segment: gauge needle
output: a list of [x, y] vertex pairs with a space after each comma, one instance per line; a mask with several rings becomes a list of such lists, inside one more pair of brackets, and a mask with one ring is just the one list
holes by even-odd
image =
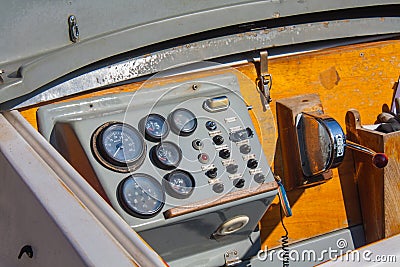
[[117, 153], [118, 153], [120, 149], [123, 149], [123, 146], [121, 145], [119, 146], [118, 147], [114, 154], [113, 153], [113, 157], [115, 157]]

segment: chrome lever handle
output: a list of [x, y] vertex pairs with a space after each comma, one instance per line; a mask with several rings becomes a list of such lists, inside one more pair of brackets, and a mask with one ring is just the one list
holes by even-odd
[[351, 141], [346, 140], [346, 147], [350, 148], [350, 149], [364, 153], [372, 156], [372, 163], [375, 167], [380, 168], [384, 168], [388, 163], [388, 158], [386, 154], [384, 153], [378, 153], [371, 149]]

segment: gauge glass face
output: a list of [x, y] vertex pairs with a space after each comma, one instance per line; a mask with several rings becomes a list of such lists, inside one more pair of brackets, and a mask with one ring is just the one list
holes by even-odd
[[150, 115], [146, 117], [145, 126], [145, 130], [146, 136], [150, 137], [151, 140], [154, 140], [159, 141], [167, 136], [169, 132], [169, 128], [167, 122], [166, 124], [165, 118], [158, 114], [150, 114]]
[[134, 128], [126, 126], [122, 124], [114, 124], [104, 130], [101, 140], [102, 143], [107, 156], [116, 161], [122, 163], [126, 162], [127, 163], [137, 160], [143, 152], [144, 144], [140, 135]]
[[161, 184], [157, 180], [150, 176], [145, 174], [137, 174], [130, 176], [121, 182], [119, 189], [119, 194], [120, 200], [124, 209], [129, 213], [134, 216], [142, 218], [147, 218], [151, 217], [155, 215], [161, 210], [164, 205], [165, 197]]
[[122, 172], [127, 172], [140, 166], [144, 159], [146, 147], [142, 136], [136, 129], [129, 125], [118, 122], [109, 122], [104, 124], [97, 129], [93, 135], [92, 140], [92, 146], [94, 154], [99, 161], [105, 166], [111, 169]]
[[155, 154], [157, 162], [163, 166], [160, 167], [174, 167], [178, 166], [182, 158], [182, 153], [179, 147], [175, 144], [171, 142], [163, 142], [161, 143], [155, 147]]
[[177, 133], [181, 135], [189, 135], [193, 133], [197, 127], [197, 120], [194, 114], [188, 110], [183, 108], [181, 108], [176, 110], [171, 113], [171, 123]]
[[179, 198], [186, 198], [190, 196], [194, 189], [195, 185], [195, 183], [193, 177], [188, 173], [180, 170], [176, 170], [171, 173], [166, 177], [167, 185], [167, 192], [168, 192], [173, 196]]

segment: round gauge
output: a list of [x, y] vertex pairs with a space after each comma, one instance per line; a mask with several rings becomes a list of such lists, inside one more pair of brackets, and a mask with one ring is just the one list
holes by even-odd
[[177, 134], [183, 136], [188, 136], [190, 135], [196, 130], [197, 126], [197, 120], [195, 116], [192, 112], [188, 110], [183, 108], [180, 108], [175, 110], [170, 114], [168, 118], [171, 128], [172, 131]]
[[106, 167], [119, 172], [127, 172], [135, 170], [140, 166], [145, 158], [146, 145], [142, 136], [136, 129], [129, 125], [118, 122], [107, 122], [98, 128], [93, 134], [91, 143], [93, 152], [98, 161]]
[[164, 117], [158, 114], [149, 114], [149, 115], [142, 119], [140, 123], [139, 124], [140, 130], [144, 130], [144, 134], [146, 139], [153, 142], [158, 142], [165, 138], [169, 133], [169, 127]]
[[161, 185], [156, 179], [146, 174], [134, 174], [121, 181], [118, 187], [117, 192], [118, 199], [121, 206], [127, 213], [136, 217], [143, 218], [150, 218], [154, 216], [159, 213], [164, 205], [165, 195]]
[[159, 144], [152, 148], [151, 157], [152, 160], [155, 165], [160, 168], [165, 169], [171, 169], [176, 168], [179, 164], [182, 158], [182, 152], [180, 148], [175, 144], [171, 142], [167, 141]]
[[195, 181], [191, 174], [182, 170], [175, 170], [164, 177], [163, 183], [166, 190], [168, 194], [176, 198], [182, 199], [184, 198], [188, 198], [192, 193], [194, 189], [195, 185]]

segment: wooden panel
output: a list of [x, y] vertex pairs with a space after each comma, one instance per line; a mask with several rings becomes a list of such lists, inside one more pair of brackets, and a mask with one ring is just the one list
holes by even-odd
[[184, 206], [172, 208], [164, 212], [164, 217], [168, 219], [194, 212], [219, 205], [225, 204], [234, 201], [261, 194], [277, 189], [278, 187], [277, 183], [274, 181], [272, 182], [264, 183], [256, 187], [245, 189], [240, 190], [228, 193], [221, 197], [216, 199], [215, 198], [209, 199]]
[[[276, 100], [303, 94], [317, 93], [320, 97], [325, 113], [335, 118], [344, 127], [344, 119], [346, 111], [352, 108], [358, 109], [366, 124], [373, 123], [383, 103], [390, 103], [392, 92], [392, 86], [399, 76], [400, 58], [397, 53], [400, 49], [400, 40], [389, 41], [343, 47], [298, 55], [293, 55], [269, 60], [269, 69], [273, 76], [273, 87], [271, 93], [273, 101], [270, 106], [264, 107], [256, 87], [257, 72], [256, 68], [257, 64], [249, 63], [234, 67], [245, 75], [246, 79], [241, 77], [239, 81], [245, 101], [253, 106], [252, 117], [254, 121], [259, 127], [257, 132], [268, 160], [273, 163], [274, 158], [277, 133], [275, 128], [271, 124], [271, 118], [275, 117]], [[294, 216], [283, 219], [289, 231], [290, 242], [297, 241], [353, 225], [362, 223], [361, 219], [358, 195], [354, 182], [355, 177], [351, 153], [347, 153], [344, 164], [338, 169], [333, 171], [333, 178], [324, 184], [305, 189], [300, 189], [289, 192], [289, 199], [292, 205]], [[281, 236], [284, 232], [280, 224], [279, 208], [276, 199], [262, 220], [261, 232], [263, 244], [272, 247], [279, 245]], [[136, 83], [108, 89], [63, 100], [82, 98], [105, 94], [137, 90], [143, 83]], [[35, 114], [37, 106], [20, 111], [31, 124], [37, 127]], [[146, 87], [163, 84], [174, 81], [192, 78], [188, 76], [163, 79], [146, 83]], [[210, 75], [210, 72], [194, 74], [199, 76]], [[278, 150], [276, 160], [280, 158]], [[211, 72], [217, 74], [218, 70]]]
[[386, 134], [361, 128], [361, 119], [359, 114], [356, 110], [352, 110], [347, 113], [346, 118], [347, 130], [352, 133], [351, 139], [378, 152], [385, 152], [389, 159], [388, 165], [383, 169], [375, 168], [372, 164], [368, 164], [371, 160], [371, 156], [355, 151], [353, 152], [357, 170], [356, 177], [358, 184], [365, 234], [367, 242], [373, 242], [400, 233], [400, 205], [400, 196], [399, 192], [400, 184], [400, 160], [399, 156], [400, 146], [400, 132]]
[[[344, 119], [347, 111], [351, 108], [357, 108], [366, 124], [374, 123], [376, 115], [380, 113], [382, 104], [391, 102], [392, 88], [397, 79], [400, 72], [400, 57], [398, 53], [400, 46], [400, 41], [396, 40], [329, 49], [322, 51], [271, 59], [269, 69], [273, 76], [273, 87], [271, 93], [272, 101], [270, 108], [274, 113], [276, 106], [276, 100], [303, 94], [317, 93], [320, 97], [325, 113], [337, 119], [340, 124], [345, 127]], [[294, 216], [283, 220], [289, 232], [289, 237], [291, 242], [302, 240], [345, 227], [362, 223], [360, 211], [358, 194], [354, 179], [355, 175], [351, 153], [347, 153], [344, 164], [338, 169], [333, 171], [333, 178], [325, 184], [303, 190], [299, 189], [288, 193]], [[261, 223], [262, 242], [269, 247], [279, 246], [281, 237], [284, 233], [279, 220], [279, 207], [276, 200], [264, 217]], [[247, 101], [253, 105], [258, 118], [262, 116], [262, 109], [254, 102], [260, 102], [259, 96], [253, 92], [242, 92]], [[255, 79], [255, 71], [248, 70], [243, 72]]]
[[309, 183], [323, 182], [327, 179], [332, 179], [332, 170], [325, 171], [323, 175], [319, 175], [311, 180], [312, 179], [307, 179], [303, 176], [302, 163], [300, 157], [300, 152], [297, 139], [296, 120], [297, 115], [303, 112], [313, 113], [316, 112], [323, 113], [323, 108], [318, 95], [314, 94], [310, 94], [308, 95], [300, 95], [293, 97], [276, 100], [276, 112], [278, 132], [277, 150], [279, 150], [280, 160], [275, 160], [275, 174], [280, 176], [284, 183], [286, 191], [289, 191], [304, 185], [305, 186]]

